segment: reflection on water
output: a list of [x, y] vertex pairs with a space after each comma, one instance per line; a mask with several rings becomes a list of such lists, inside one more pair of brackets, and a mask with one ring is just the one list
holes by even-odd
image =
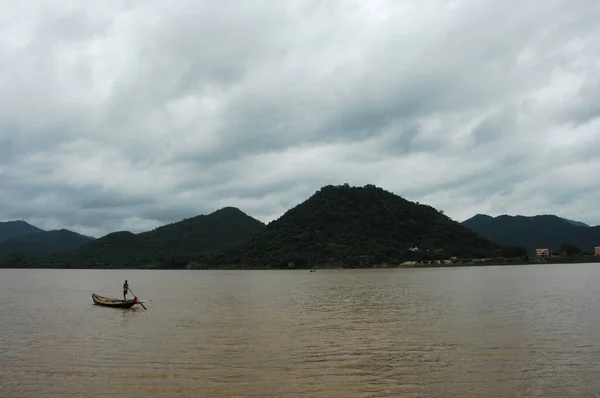
[[[536, 397], [600, 397], [600, 266], [584, 265], [395, 270], [257, 271], [0, 270], [0, 396], [15, 397], [168, 397]], [[148, 311], [107, 308], [92, 305], [91, 292], [118, 297], [123, 279], [128, 279], [140, 298], [153, 300], [146, 304]]]

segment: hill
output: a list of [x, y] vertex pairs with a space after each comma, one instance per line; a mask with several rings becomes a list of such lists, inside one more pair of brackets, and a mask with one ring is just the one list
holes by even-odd
[[243, 244], [221, 252], [203, 256], [199, 261], [205, 266], [241, 266], [253, 268], [287, 268], [292, 262], [294, 267], [305, 267], [318, 264], [349, 267], [401, 262], [407, 260], [423, 260], [454, 256], [461, 257], [483, 257], [496, 254], [498, 246], [449, 218], [432, 207], [412, 202], [375, 186], [352, 187], [346, 184], [342, 186], [326, 186], [270, 224], [262, 232]]
[[31, 266], [50, 267], [71, 267], [84, 268], [89, 267], [112, 268], [144, 267], [171, 268], [181, 268], [202, 253], [226, 248], [239, 243], [262, 231], [265, 225], [261, 222], [247, 215], [237, 208], [227, 207], [206, 215], [201, 215], [163, 226], [150, 231], [137, 234], [126, 231], [115, 232], [95, 240], [67, 253], [37, 261]]
[[578, 226], [586, 227], [590, 227], [591, 226], [587, 224], [580, 221], [571, 220], [569, 219], [563, 218], [563, 219], [572, 224]]
[[17, 236], [0, 241], [0, 255], [12, 253], [22, 253], [32, 255], [60, 253], [72, 250], [95, 239], [64, 229], [59, 230], [45, 231], [27, 235]]
[[552, 251], [557, 251], [564, 242], [576, 245], [584, 252], [593, 252], [593, 246], [600, 246], [600, 226], [590, 227], [585, 224], [568, 220], [554, 215], [540, 215], [531, 217], [503, 215], [496, 217], [479, 214], [462, 222], [463, 225], [484, 236], [493, 242], [503, 245], [515, 245], [525, 247], [531, 255], [535, 252], [535, 248], [548, 248]]
[[17, 237], [21, 236], [25, 236], [39, 233], [45, 231], [41, 229], [21, 220], [14, 221], [0, 222], [0, 241]]

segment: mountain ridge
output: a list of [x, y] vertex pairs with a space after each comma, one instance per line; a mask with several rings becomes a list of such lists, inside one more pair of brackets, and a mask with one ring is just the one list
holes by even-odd
[[241, 266], [253, 268], [280, 268], [325, 265], [349, 267], [399, 262], [406, 259], [424, 260], [454, 256], [485, 256], [494, 254], [500, 248], [429, 205], [416, 203], [371, 184], [356, 188], [346, 184], [337, 186], [330, 185], [322, 187], [307, 199], [285, 212], [282, 216], [268, 224], [263, 232], [244, 243], [211, 256], [206, 256], [198, 261], [205, 264]]
[[600, 246], [600, 226], [590, 226], [579, 221], [575, 221], [554, 215], [521, 216], [501, 215], [494, 217], [482, 214], [477, 214], [461, 223], [474, 231], [501, 245], [516, 245], [525, 247], [530, 254], [534, 254], [536, 248], [548, 248], [552, 251], [558, 251], [561, 245], [565, 243], [574, 244], [585, 252], [592, 253], [594, 246]]
[[539, 217], [555, 217], [559, 219], [563, 220], [575, 226], [588, 227], [595, 227], [594, 226], [581, 221], [575, 220], [570, 219], [553, 214], [546, 213], [529, 216], [518, 214], [511, 215], [506, 213], [500, 214], [496, 216], [492, 216], [487, 214], [478, 213], [465, 220], [461, 221], [461, 224], [478, 218], [483, 219], [495, 219], [500, 217], [523, 218], [527, 219]]
[[4, 255], [14, 253], [21, 253], [33, 255], [44, 254], [52, 254], [65, 252], [76, 248], [94, 239], [66, 229], [43, 231], [36, 234], [17, 236], [0, 241], [0, 255]]
[[47, 266], [71, 267], [86, 268], [91, 267], [122, 268], [150, 267], [159, 268], [179, 268], [188, 263], [191, 257], [207, 251], [218, 250], [246, 239], [264, 228], [265, 224], [251, 217], [237, 208], [228, 206], [208, 214], [201, 214], [136, 234], [129, 231], [115, 231], [66, 253], [39, 261]]
[[[370, 184], [360, 187], [354, 187], [345, 184], [323, 186], [304, 201], [289, 209], [280, 217], [266, 224], [248, 215], [237, 207], [226, 206], [207, 214], [201, 214], [137, 233], [126, 231], [115, 231], [83, 243], [75, 248], [63, 248], [54, 251], [41, 249], [19, 254], [13, 252], [9, 264], [25, 264], [48, 267], [91, 267], [120, 268], [135, 267], [180, 268], [195, 262], [203, 266], [246, 266], [260, 268], [316, 265], [319, 261], [331, 265], [349, 266], [404, 261], [425, 261], [453, 257], [492, 257], [508, 252], [500, 248], [510, 246], [524, 246], [531, 255], [539, 247], [548, 247], [555, 251], [561, 243], [572, 243], [583, 246], [584, 251], [590, 252], [589, 239], [595, 240], [595, 231], [600, 231], [600, 227], [591, 227], [584, 223], [553, 215], [513, 216], [505, 214], [494, 217], [484, 214], [478, 214], [460, 223], [444, 215], [442, 211], [425, 204], [409, 201], [401, 196]], [[44, 231], [21, 220], [11, 224], [26, 228], [31, 237], [14, 237], [16, 242], [26, 242], [43, 233], [59, 236], [65, 234], [85, 239], [84, 235], [67, 230]], [[537, 236], [541, 230], [550, 235], [524, 241], [514, 237]], [[36, 255], [53, 253], [51, 257], [32, 258], [31, 252]], [[559, 234], [555, 231], [572, 231], [572, 235]], [[498, 231], [508, 235], [509, 239], [498, 237]], [[0, 255], [6, 253], [0, 240]], [[0, 266], [8, 264], [0, 259]]]
[[95, 238], [88, 236], [66, 229], [44, 230], [23, 220], [13, 220], [0, 222], [0, 255], [4, 255], [14, 253], [21, 253], [29, 255], [50, 254], [63, 252], [71, 250]]
[[0, 221], [0, 241], [16, 237], [29, 235], [37, 233], [44, 232], [44, 230], [40, 228], [26, 222], [22, 220], [14, 220], [12, 221]]

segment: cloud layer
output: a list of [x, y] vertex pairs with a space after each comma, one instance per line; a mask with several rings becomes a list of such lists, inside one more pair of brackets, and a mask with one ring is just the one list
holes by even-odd
[[459, 221], [476, 214], [555, 214], [600, 225], [600, 95], [600, 2], [593, 0], [543, 2], [507, 0], [420, 1], [352, 0], [342, 2], [301, 0], [277, 2], [263, 0], [106, 2], [63, 1], [0, 3], [0, 220], [24, 219], [43, 228], [68, 228], [96, 236], [122, 229], [139, 231], [232, 205], [267, 223], [327, 184], [375, 184], [412, 200], [433, 205]]

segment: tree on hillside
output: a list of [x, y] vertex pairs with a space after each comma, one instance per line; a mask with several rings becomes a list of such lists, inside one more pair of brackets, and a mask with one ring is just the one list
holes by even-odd
[[581, 249], [577, 247], [577, 246], [571, 243], [563, 243], [560, 247], [559, 252], [563, 253], [570, 256], [575, 255], [581, 253]]
[[523, 258], [527, 256], [528, 256], [527, 250], [526, 248], [522, 246], [510, 245], [506, 245], [501, 248], [500, 253], [502, 257], [511, 258]]

